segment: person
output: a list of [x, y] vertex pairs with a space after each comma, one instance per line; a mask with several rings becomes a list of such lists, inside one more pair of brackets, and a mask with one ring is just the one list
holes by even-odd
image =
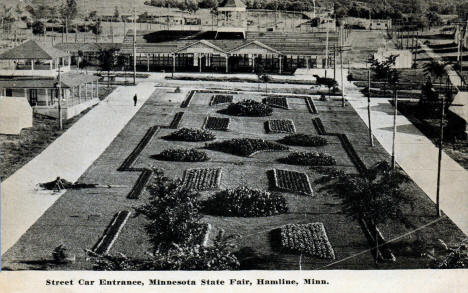
[[133, 98], [134, 104], [135, 107], [137, 104], [137, 94], [135, 94]]

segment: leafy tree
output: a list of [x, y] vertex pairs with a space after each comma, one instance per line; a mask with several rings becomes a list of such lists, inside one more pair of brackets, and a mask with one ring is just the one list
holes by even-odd
[[154, 253], [171, 249], [173, 243], [183, 246], [196, 242], [200, 226], [199, 221], [202, 218], [199, 212], [201, 205], [198, 199], [199, 195], [198, 192], [186, 189], [180, 180], [173, 180], [164, 176], [161, 171], [154, 170], [154, 176], [145, 190], [149, 195], [149, 201], [136, 209], [137, 215], [143, 215], [147, 221], [145, 228]]
[[45, 32], [45, 26], [43, 22], [39, 21], [34, 21], [32, 25], [32, 31], [34, 35], [43, 35]]
[[[367, 222], [374, 228], [391, 220], [403, 221], [404, 208], [408, 206], [414, 209], [414, 203], [408, 196], [407, 183], [410, 179], [399, 170], [392, 169], [387, 162], [381, 162], [361, 174], [348, 174], [341, 171], [337, 171], [331, 172], [318, 180], [317, 182], [326, 185], [321, 189], [331, 194], [342, 198], [342, 210], [348, 216], [358, 220], [363, 220]], [[375, 239], [378, 239], [377, 230], [375, 228]]]
[[453, 248], [446, 247], [447, 254], [439, 259], [435, 259], [432, 264], [431, 267], [435, 269], [464, 269], [468, 268], [468, 238], [465, 238], [457, 247]]
[[441, 62], [437, 60], [432, 60], [428, 63], [427, 63], [423, 66], [423, 70], [426, 75], [430, 75], [433, 76], [437, 79], [439, 79], [439, 84], [442, 85], [442, 80], [443, 78], [446, 74], [446, 68], [451, 64], [448, 62]]
[[101, 49], [99, 52], [99, 56], [98, 58], [100, 62], [99, 67], [101, 71], [107, 71], [108, 81], [108, 88], [110, 85], [110, 81], [109, 79], [110, 73], [115, 67], [117, 59], [116, 54], [117, 50], [115, 49], [109, 49], [105, 50]]
[[102, 29], [102, 24], [100, 20], [98, 20], [91, 26], [91, 30], [95, 35], [99, 35], [102, 34], [103, 28]]
[[392, 85], [395, 92], [399, 77], [399, 73], [396, 68], [394, 68], [398, 55], [391, 55], [384, 59], [385, 60], [380, 60], [372, 56], [371, 63], [371, 70], [374, 72], [377, 79], [384, 80], [385, 83], [384, 88], [384, 94], [386, 94], [386, 89], [388, 84]]
[[119, 18], [120, 14], [120, 13], [117, 6], [115, 6], [114, 13], [114, 18], [117, 19]]

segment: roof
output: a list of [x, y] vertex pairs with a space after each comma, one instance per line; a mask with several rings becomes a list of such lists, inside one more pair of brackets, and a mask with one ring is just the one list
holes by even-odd
[[[51, 88], [55, 88], [56, 86], [57, 80], [53, 78], [39, 77], [35, 78], [27, 77], [17, 77], [13, 78], [8, 78], [0, 79], [0, 88], [21, 88], [28, 89]], [[70, 88], [81, 84], [93, 82], [99, 80], [99, 77], [90, 75], [71, 73], [66, 73], [61, 75], [62, 82], [61, 86], [64, 88]]]
[[223, 0], [225, 1], [218, 6], [221, 7], [231, 7], [244, 8], [247, 6], [240, 0]]
[[52, 59], [70, 56], [65, 52], [48, 45], [39, 42], [35, 40], [28, 40], [20, 45], [5, 52], [0, 55], [0, 59], [5, 59], [9, 60], [16, 59]]
[[59, 43], [54, 46], [57, 49], [68, 52], [72, 52], [74, 53], [80, 51], [84, 52], [85, 53], [94, 52], [98, 52], [101, 50], [116, 49], [120, 49], [121, 45], [121, 43]]

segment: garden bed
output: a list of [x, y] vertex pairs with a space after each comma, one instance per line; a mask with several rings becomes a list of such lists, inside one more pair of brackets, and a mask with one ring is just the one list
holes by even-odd
[[98, 255], [103, 255], [108, 253], [113, 244], [117, 238], [120, 232], [128, 219], [130, 215], [129, 211], [123, 210], [125, 211], [119, 211], [113, 218], [101, 237], [91, 250]]
[[286, 97], [279, 97], [271, 96], [266, 98], [265, 98], [261, 101], [265, 104], [272, 107], [275, 107], [288, 110], [289, 108], [288, 102]]
[[209, 149], [229, 153], [241, 156], [251, 156], [260, 151], [281, 151], [288, 150], [289, 147], [282, 145], [278, 143], [261, 139], [242, 138], [240, 139], [234, 139], [211, 143], [204, 146]]
[[280, 230], [281, 246], [284, 250], [296, 253], [304, 254], [324, 259], [335, 259], [335, 254], [332, 246], [329, 240], [323, 223], [298, 224], [288, 224], [281, 227]]
[[164, 137], [164, 139], [168, 140], [181, 141], [195, 142], [204, 141], [210, 141], [215, 139], [215, 135], [209, 131], [207, 130], [196, 129], [186, 128], [182, 128]]
[[327, 154], [318, 152], [291, 152], [287, 157], [279, 159], [279, 162], [293, 165], [314, 166], [329, 166], [336, 165], [336, 159], [331, 156]]
[[174, 117], [170, 124], [168, 128], [175, 129], [177, 129], [179, 126], [181, 121], [184, 114], [184, 112], [177, 112], [174, 116]]
[[308, 195], [313, 195], [313, 193], [310, 182], [308, 177], [305, 173], [287, 170], [274, 169], [269, 171], [270, 175], [270, 180], [273, 187], [280, 190], [303, 194]]
[[233, 95], [228, 95], [216, 94], [218, 95], [213, 95], [211, 99], [209, 105], [211, 106], [226, 103], [232, 103], [233, 99]]
[[285, 120], [269, 120], [265, 122], [265, 128], [267, 133], [295, 133], [296, 131], [295, 126], [293, 121], [289, 119]]
[[288, 145], [297, 146], [312, 147], [328, 145], [328, 140], [320, 136], [309, 135], [307, 134], [298, 133], [298, 134], [289, 135], [277, 141], [280, 143]]
[[192, 189], [200, 191], [215, 189], [219, 187], [221, 178], [222, 168], [204, 168], [202, 169], [189, 169], [185, 170], [182, 184], [188, 189]]
[[188, 162], [199, 162], [208, 161], [209, 158], [206, 152], [195, 149], [174, 148], [170, 149], [166, 149], [159, 154], [151, 156], [153, 158], [159, 160], [169, 161]]
[[231, 118], [227, 118], [213, 117], [207, 116], [204, 123], [204, 129], [214, 130], [218, 130], [227, 131], [229, 127], [230, 119]]
[[152, 175], [152, 171], [148, 169], [144, 169], [139, 176], [135, 184], [127, 196], [128, 199], [138, 199]]

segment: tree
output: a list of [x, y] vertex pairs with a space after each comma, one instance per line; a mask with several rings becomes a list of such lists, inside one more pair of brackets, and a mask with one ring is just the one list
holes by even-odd
[[102, 24], [100, 20], [98, 20], [92, 25], [91, 30], [95, 35], [99, 35], [102, 34]]
[[119, 54], [117, 57], [116, 66], [118, 68], [123, 71], [124, 71], [125, 85], [127, 81], [126, 68], [126, 63], [127, 57], [124, 55]]
[[[346, 215], [355, 219], [365, 221], [371, 226], [375, 233], [375, 239], [377, 242], [378, 236], [377, 226], [386, 223], [391, 220], [403, 221], [404, 215], [404, 208], [409, 207], [414, 208], [414, 201], [408, 197], [407, 183], [409, 179], [405, 174], [398, 170], [393, 170], [387, 162], [379, 162], [376, 165], [360, 174], [348, 174], [341, 171], [333, 171], [318, 180], [317, 183], [325, 184], [322, 190], [326, 191], [330, 194], [342, 198], [342, 210]], [[376, 243], [377, 255], [378, 253], [378, 243]]]
[[447, 254], [444, 256], [434, 260], [431, 267], [435, 269], [459, 269], [468, 268], [468, 238], [465, 238], [460, 244], [453, 248], [449, 248], [446, 244], [442, 242]]
[[423, 70], [426, 75], [429, 75], [433, 76], [437, 79], [439, 79], [439, 86], [443, 85], [442, 84], [442, 79], [446, 74], [446, 67], [451, 64], [448, 62], [442, 62], [437, 60], [431, 59], [431, 61], [423, 66]]
[[34, 35], [43, 35], [45, 32], [45, 26], [43, 22], [39, 21], [34, 21], [32, 25], [32, 31]]
[[269, 75], [265, 74], [265, 70], [264, 67], [263, 62], [259, 61], [255, 69], [255, 72], [259, 80], [260, 81], [264, 83], [265, 83], [265, 92], [269, 91], [268, 90], [267, 85], [268, 83], [271, 79]]
[[76, 16], [78, 11], [77, 7], [77, 3], [76, 0], [65, 0], [60, 8], [60, 12], [63, 23], [65, 26], [65, 31], [68, 36], [68, 27], [70, 23]]
[[110, 71], [114, 69], [116, 64], [116, 54], [117, 50], [115, 49], [109, 49], [105, 50], [101, 49], [99, 52], [99, 59], [100, 63], [99, 66], [100, 70], [105, 71], [107, 71], [108, 83], [108, 88], [110, 85]]
[[161, 171], [154, 170], [154, 176], [148, 185], [146, 190], [149, 195], [149, 201], [145, 204], [136, 208], [136, 216], [142, 215], [146, 218], [147, 222], [145, 229], [152, 247], [152, 252], [165, 251], [171, 249], [173, 243], [183, 246], [195, 243], [200, 226], [199, 221], [201, 218], [199, 211], [201, 208], [201, 204], [198, 199], [199, 195], [198, 192], [186, 189], [180, 180], [173, 180], [163, 175]]
[[117, 19], [119, 18], [120, 14], [117, 6], [115, 6], [114, 13], [114, 18]]

